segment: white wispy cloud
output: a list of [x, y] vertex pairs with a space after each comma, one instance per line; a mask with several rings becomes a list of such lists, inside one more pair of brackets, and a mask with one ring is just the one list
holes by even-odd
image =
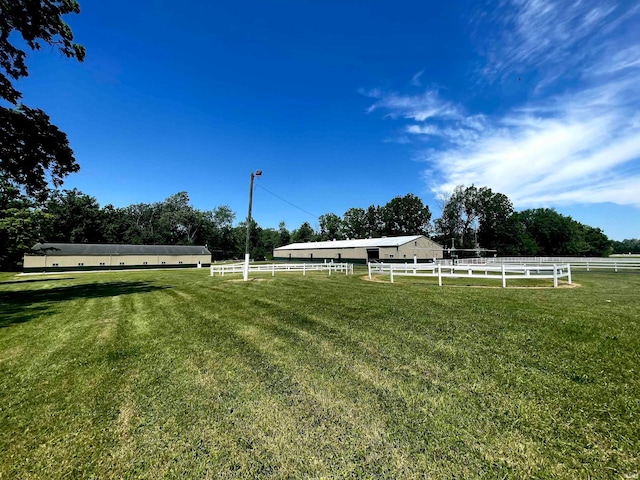
[[421, 77], [423, 75], [424, 71], [424, 69], [414, 74], [413, 78], [412, 76], [411, 84], [412, 86], [416, 86], [418, 87], [422, 86]]
[[547, 0], [511, 0], [502, 2], [496, 10], [485, 14], [483, 18], [500, 27], [500, 33], [489, 39], [482, 50], [486, 63], [482, 70], [488, 82], [497, 82], [511, 71], [535, 72], [537, 80], [528, 99], [497, 115], [490, 111], [470, 113], [465, 106], [444, 98], [435, 90], [427, 90], [421, 95], [407, 95], [377, 91], [371, 97], [377, 99], [368, 112], [383, 111], [390, 118], [406, 121], [402, 128], [403, 136], [418, 139], [419, 157], [429, 163], [424, 179], [437, 195], [448, 192], [458, 185], [483, 185], [508, 195], [517, 207], [609, 202], [640, 207], [640, 84], [640, 52], [635, 35], [625, 34], [633, 23], [639, 24], [640, 9], [635, 6], [627, 8], [620, 2], [585, 0], [562, 2]]
[[460, 117], [460, 113], [457, 106], [451, 102], [443, 100], [437, 90], [428, 90], [421, 94], [417, 95], [405, 95], [394, 93], [385, 93], [378, 90], [369, 91], [367, 95], [378, 100], [367, 110], [370, 113], [377, 110], [386, 110], [389, 117], [394, 118], [400, 117], [421, 122], [433, 117], [450, 119]]

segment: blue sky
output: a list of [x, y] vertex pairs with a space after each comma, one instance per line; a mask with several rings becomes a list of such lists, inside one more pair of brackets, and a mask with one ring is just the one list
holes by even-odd
[[30, 77], [19, 82], [26, 105], [43, 108], [68, 135], [82, 170], [67, 179], [64, 188], [76, 187], [106, 206], [159, 201], [179, 191], [187, 191], [195, 207], [206, 210], [227, 203], [241, 221], [246, 215], [250, 171], [264, 170], [254, 194], [254, 217], [262, 227], [276, 227], [283, 219], [291, 230], [306, 220], [316, 226], [317, 219], [292, 205], [317, 215], [385, 203], [398, 194], [415, 193], [439, 216], [439, 198], [459, 184], [487, 186], [510, 197], [516, 208], [551, 207], [582, 222], [602, 228], [612, 239], [640, 238], [640, 5], [637, 1], [591, 0], [525, 0], [438, 2], [329, 1], [234, 2], [143, 0], [137, 2], [81, 0], [81, 15], [67, 17], [77, 41], [87, 47], [87, 59], [81, 65], [48, 48], [29, 55]]

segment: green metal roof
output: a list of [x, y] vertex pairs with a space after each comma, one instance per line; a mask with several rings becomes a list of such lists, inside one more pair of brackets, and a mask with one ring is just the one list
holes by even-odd
[[33, 246], [31, 251], [48, 255], [73, 256], [104, 255], [210, 255], [211, 253], [206, 247], [202, 246], [168, 245], [139, 245], [105, 244], [39, 243]]

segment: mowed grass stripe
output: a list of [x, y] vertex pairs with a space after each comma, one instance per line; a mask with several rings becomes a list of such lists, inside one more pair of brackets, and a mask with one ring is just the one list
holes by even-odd
[[[78, 276], [58, 282], [0, 284], [0, 293], [32, 291], [38, 302], [8, 303], [13, 321], [35, 309], [38, 315], [0, 330], [0, 371], [3, 375], [3, 398], [21, 398], [3, 412], [1, 468], [9, 476], [155, 476], [298, 477], [341, 476], [438, 477], [526, 475], [565, 477], [597, 473], [635, 474], [638, 448], [638, 382], [629, 380], [638, 359], [637, 275], [583, 275], [583, 288], [568, 290], [519, 290], [440, 288], [418, 283], [377, 284], [350, 277], [321, 275], [265, 277], [247, 284], [193, 272], [139, 272]], [[42, 392], [41, 382], [47, 374], [54, 387], [47, 398]]]

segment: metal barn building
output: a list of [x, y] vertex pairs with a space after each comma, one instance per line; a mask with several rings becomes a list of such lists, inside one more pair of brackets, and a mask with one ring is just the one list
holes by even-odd
[[204, 267], [211, 264], [211, 252], [204, 246], [141, 245], [89, 244], [49, 243], [38, 243], [32, 249], [36, 254], [28, 254], [24, 256], [24, 272], [86, 271], [93, 270], [112, 270], [135, 269]]
[[273, 254], [274, 260], [307, 261], [331, 261], [338, 262], [342, 261], [354, 263], [366, 263], [370, 261], [397, 262], [427, 262], [436, 259], [443, 258], [443, 247], [422, 235], [387, 237], [379, 238], [296, 243], [274, 249]]

